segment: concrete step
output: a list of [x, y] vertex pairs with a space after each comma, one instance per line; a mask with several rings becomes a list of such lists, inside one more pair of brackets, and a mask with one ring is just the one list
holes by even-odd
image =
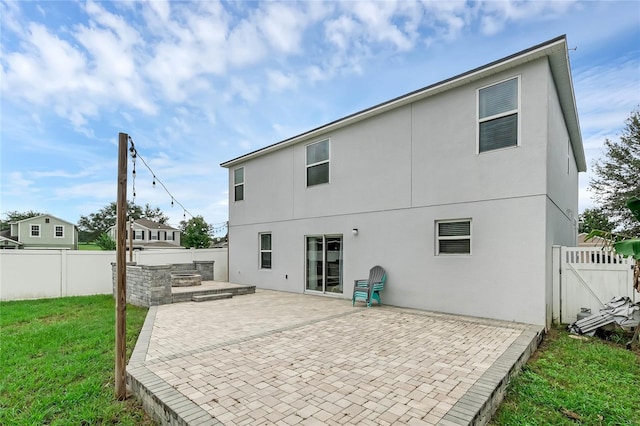
[[212, 294], [194, 295], [192, 297], [192, 301], [196, 302], [200, 302], [214, 300], [233, 298], [233, 294], [231, 293], [214, 293], [216, 294]]

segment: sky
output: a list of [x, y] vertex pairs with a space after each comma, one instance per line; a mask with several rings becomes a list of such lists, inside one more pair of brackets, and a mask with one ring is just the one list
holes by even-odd
[[[140, 160], [136, 161], [135, 204], [161, 208], [174, 225], [197, 214], [218, 228], [228, 219], [228, 172], [221, 163], [401, 95], [432, 84], [562, 35], [567, 34], [577, 107], [588, 166], [601, 157], [604, 139], [617, 140], [631, 112], [640, 105], [640, 2], [634, 1], [459, 1], [385, 1], [221, 2], [204, 0], [195, 2], [139, 1], [0, 1], [0, 213], [33, 210], [50, 214], [73, 223], [116, 200], [118, 133], [129, 134], [140, 156], [163, 185], [153, 186], [153, 176]], [[594, 206], [588, 188], [591, 171], [580, 175], [579, 211]], [[132, 200], [132, 166], [129, 162], [128, 198]]]

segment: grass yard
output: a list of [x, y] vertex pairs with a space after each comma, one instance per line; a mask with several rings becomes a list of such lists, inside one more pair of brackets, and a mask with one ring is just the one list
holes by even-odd
[[[114, 400], [115, 302], [110, 295], [101, 295], [0, 303], [0, 425], [92, 425], [107, 424], [130, 425], [154, 425], [134, 398], [121, 402]], [[127, 360], [131, 353], [148, 310], [128, 305], [127, 310]]]
[[540, 347], [521, 372], [508, 387], [506, 397], [490, 424], [494, 426], [503, 425], [640, 425], [640, 350], [628, 351], [621, 345], [603, 341], [597, 338], [576, 339], [563, 330], [551, 329]]
[[78, 250], [100, 251], [102, 250], [99, 246], [93, 243], [78, 243]]

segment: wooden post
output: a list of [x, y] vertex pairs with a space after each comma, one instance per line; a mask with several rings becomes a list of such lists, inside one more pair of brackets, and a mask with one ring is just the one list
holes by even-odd
[[126, 396], [126, 282], [126, 228], [127, 204], [126, 200], [127, 184], [127, 167], [128, 135], [124, 133], [119, 133], [118, 160], [116, 224], [117, 233], [116, 252], [117, 286], [116, 293], [115, 362], [115, 395], [118, 400], [124, 400]]

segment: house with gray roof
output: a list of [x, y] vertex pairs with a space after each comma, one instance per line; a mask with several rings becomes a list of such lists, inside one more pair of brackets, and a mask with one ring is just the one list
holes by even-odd
[[229, 281], [277, 290], [351, 299], [355, 280], [367, 277], [370, 267], [381, 264], [387, 272], [386, 286], [381, 295], [383, 303], [404, 307], [545, 325], [550, 325], [552, 317], [552, 245], [576, 246], [578, 219], [578, 174], [587, 170], [573, 86], [566, 37], [561, 36], [525, 50], [222, 163], [229, 175]]
[[0, 249], [66, 249], [77, 250], [78, 246], [78, 231], [76, 226], [72, 223], [48, 214], [37, 216], [10, 223], [10, 229], [3, 232], [0, 238]]
[[[127, 224], [126, 235], [127, 247], [129, 247], [129, 232], [132, 232], [133, 240], [133, 246], [134, 250], [151, 249], [169, 249], [182, 248], [180, 241], [181, 234], [180, 230], [172, 227], [166, 224], [156, 222], [146, 219], [135, 219], [131, 225]], [[112, 226], [108, 232], [109, 236], [116, 241], [116, 227]]]

